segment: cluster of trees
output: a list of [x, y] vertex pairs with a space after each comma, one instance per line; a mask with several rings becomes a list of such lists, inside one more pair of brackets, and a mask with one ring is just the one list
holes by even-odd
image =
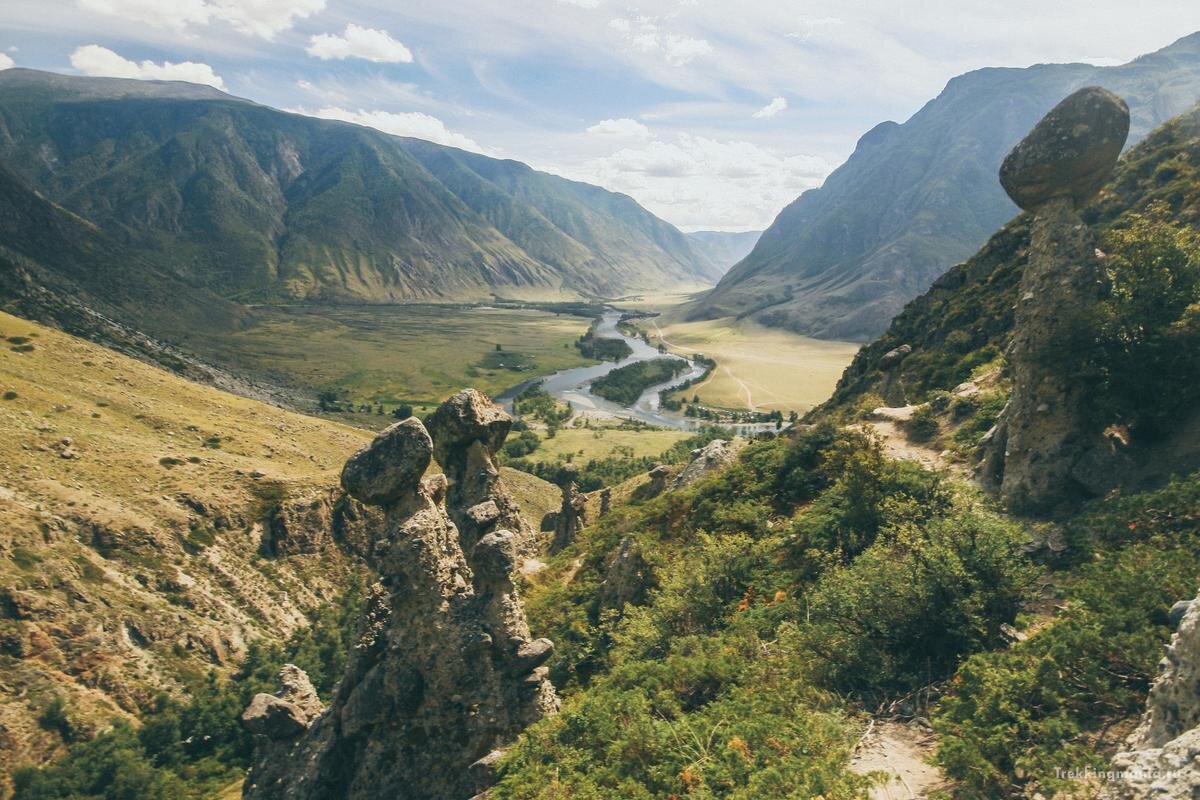
[[613, 370], [606, 375], [593, 381], [591, 387], [593, 393], [608, 400], [627, 406], [633, 405], [646, 389], [669, 380], [690, 368], [688, 362], [674, 358], [657, 358], [646, 361], [641, 361]]
[[[579, 470], [577, 482], [581, 491], [589, 492], [617, 484], [637, 475], [646, 473], [657, 463], [680, 463], [688, 460], [692, 451], [728, 434], [716, 428], [706, 428], [694, 435], [675, 444], [669, 449], [655, 457], [634, 457], [631, 450], [618, 450], [612, 456], [574, 463]], [[556, 481], [563, 462], [570, 460], [566, 455], [554, 460], [533, 460], [527, 457], [517, 457], [507, 461], [506, 465], [551, 481]]]

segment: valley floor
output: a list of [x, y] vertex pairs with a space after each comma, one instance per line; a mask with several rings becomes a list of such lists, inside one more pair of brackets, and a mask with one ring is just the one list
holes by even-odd
[[708, 379], [682, 393], [687, 399], [697, 393], [706, 406], [763, 411], [804, 412], [828, 399], [842, 373], [861, 345], [852, 343], [812, 339], [783, 330], [768, 328], [748, 320], [723, 319], [693, 322], [675, 322], [669, 317], [663, 320], [651, 319], [640, 322], [654, 343], [662, 342], [673, 352], [681, 354], [702, 353], [717, 360], [717, 366]]

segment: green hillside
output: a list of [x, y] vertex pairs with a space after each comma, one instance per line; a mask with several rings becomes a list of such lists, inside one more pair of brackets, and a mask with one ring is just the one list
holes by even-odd
[[716, 268], [695, 254], [682, 234], [625, 197], [504, 162], [352, 125], [285, 113], [203, 88], [177, 84], [69, 77], [13, 68], [0, 74], [0, 159], [46, 197], [100, 227], [135, 252], [228, 299], [378, 302], [480, 300], [493, 296], [544, 298], [607, 295], [674, 285], [693, 286], [717, 278]]

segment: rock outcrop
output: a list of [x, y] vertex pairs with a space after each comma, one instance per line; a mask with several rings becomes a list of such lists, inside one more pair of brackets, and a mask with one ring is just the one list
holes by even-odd
[[534, 555], [537, 547], [534, 533], [522, 515], [516, 502], [502, 487], [496, 456], [512, 427], [513, 419], [477, 390], [467, 389], [457, 393], [440, 405], [428, 420], [429, 432], [433, 439], [434, 455], [449, 482], [446, 508], [459, 532], [465, 552], [470, 553], [476, 542], [489, 532], [503, 530], [510, 531], [519, 555], [526, 557]]
[[1033, 215], [1031, 243], [1015, 309], [1013, 338], [1007, 354], [1014, 382], [1013, 394], [998, 423], [983, 467], [985, 481], [993, 483], [1008, 506], [1029, 511], [1041, 511], [1104, 491], [1112, 480], [1114, 452], [1100, 431], [1090, 429], [1084, 410], [1089, 391], [1086, 381], [1062, 366], [1061, 349], [1088, 325], [1085, 315], [1099, 299], [1100, 275], [1094, 240], [1077, 209], [1094, 194], [1114, 165], [1129, 132], [1129, 111], [1124, 101], [1102, 88], [1090, 87], [1075, 92], [1056, 106], [1004, 160], [999, 179], [1014, 201]]
[[1166, 800], [1170, 798], [1192, 798], [1200, 796], [1200, 694], [1200, 602], [1192, 601], [1188, 606], [1171, 610], [1184, 612], [1177, 631], [1161, 664], [1162, 672], [1150, 691], [1147, 710], [1140, 725], [1126, 741], [1125, 749], [1113, 759], [1114, 779], [1103, 794], [1105, 800]]
[[578, 469], [573, 463], [566, 463], [561, 469], [557, 480], [562, 492], [562, 499], [560, 509], [554, 519], [554, 536], [550, 549], [552, 553], [560, 551], [573, 543], [579, 531], [586, 522], [586, 496], [580, 493], [577, 485]]
[[728, 441], [717, 439], [700, 448], [693, 450], [691, 460], [670, 483], [670, 487], [675, 489], [690, 485], [705, 476], [733, 462], [735, 454]]
[[[545, 674], [554, 647], [547, 639], [532, 640], [513, 579], [525, 526], [499, 479], [494, 457], [512, 421], [477, 392], [464, 390], [443, 404], [430, 419], [430, 431], [413, 418], [391, 426], [348, 462], [342, 476], [345, 489], [364, 503], [381, 503], [387, 515], [386, 535], [376, 542], [368, 558], [381, 578], [369, 591], [366, 620], [329, 708], [314, 717], [290, 694], [257, 696], [245, 716], [247, 727], [263, 735], [243, 793], [256, 800], [395, 797], [407, 800], [465, 800], [490, 786], [499, 752], [526, 726], [557, 708], [557, 697]], [[445, 474], [421, 478], [435, 455]]]

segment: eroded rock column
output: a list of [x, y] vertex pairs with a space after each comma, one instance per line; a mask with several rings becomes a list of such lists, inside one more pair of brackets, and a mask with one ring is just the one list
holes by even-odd
[[984, 477], [998, 487], [1001, 497], [1011, 507], [1036, 512], [1104, 491], [1112, 477], [1108, 465], [1114, 453], [1100, 431], [1091, 427], [1086, 410], [1090, 381], [1070, 366], [1073, 360], [1068, 349], [1079, 345], [1087, 333], [1086, 315], [1098, 302], [1101, 276], [1093, 237], [1077, 210], [1098, 191], [1116, 163], [1129, 131], [1129, 112], [1124, 101], [1102, 88], [1088, 87], [1073, 94], [1056, 106], [1007, 157], [1000, 170], [1000, 182], [1017, 205], [1033, 214], [1031, 241], [1015, 311], [1013, 339], [1007, 354], [1014, 382], [1013, 393], [991, 440]]
[[[543, 665], [554, 649], [548, 640], [532, 640], [512, 577], [518, 562], [517, 535], [499, 524], [522, 521], [493, 471], [495, 450], [507, 432], [508, 417], [477, 393], [460, 393], [437, 410], [434, 438], [415, 417], [393, 425], [347, 462], [341, 480], [348, 493], [363, 503], [381, 506], [387, 514], [387, 536], [375, 543], [369, 558], [381, 578], [369, 591], [366, 618], [330, 708], [315, 716], [289, 697], [258, 696], [248, 713], [263, 736], [243, 791], [246, 798], [311, 800], [391, 797], [409, 800], [466, 800], [490, 786], [498, 753], [527, 726], [558, 707]], [[422, 478], [435, 452], [441, 455], [448, 474]], [[497, 513], [479, 514], [477, 506], [490, 503]], [[466, 535], [457, 527], [455, 519], [463, 519]]]

